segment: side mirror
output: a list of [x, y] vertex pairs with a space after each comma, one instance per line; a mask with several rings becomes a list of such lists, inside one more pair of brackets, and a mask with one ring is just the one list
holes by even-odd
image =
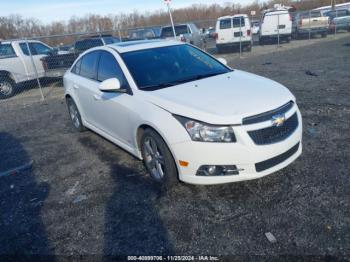
[[121, 85], [120, 81], [116, 78], [111, 78], [102, 82], [99, 87], [99, 90], [103, 92], [118, 92], [122, 93], [127, 91], [125, 89], [121, 89]]
[[217, 60], [221, 63], [225, 65], [227, 65], [227, 60], [224, 58], [218, 58]]

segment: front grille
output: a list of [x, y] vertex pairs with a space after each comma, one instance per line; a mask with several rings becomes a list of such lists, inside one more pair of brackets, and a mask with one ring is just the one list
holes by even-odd
[[289, 111], [293, 106], [295, 102], [291, 101], [278, 108], [261, 114], [249, 117], [244, 118], [242, 122], [244, 124], [242, 125], [254, 124], [266, 121], [271, 120], [274, 115], [282, 114], [282, 115]]
[[301, 143], [298, 143], [290, 149], [284, 153], [272, 158], [255, 164], [255, 167], [257, 172], [261, 172], [279, 164], [283, 162], [289, 158], [297, 152], [299, 148], [300, 144]]
[[248, 131], [249, 136], [251, 137], [255, 144], [259, 145], [263, 145], [275, 143], [285, 140], [288, 137], [297, 129], [298, 125], [298, 118], [297, 113], [293, 113], [295, 114], [285, 121], [283, 125], [279, 126], [273, 126], [257, 130], [252, 131]]

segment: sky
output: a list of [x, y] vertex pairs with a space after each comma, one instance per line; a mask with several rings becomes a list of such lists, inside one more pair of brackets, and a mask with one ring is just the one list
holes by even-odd
[[[80, 17], [90, 13], [104, 15], [122, 13], [129, 13], [136, 10], [140, 13], [147, 11], [152, 11], [167, 8], [163, 0], [93, 0], [13, 0], [1, 0], [0, 16], [7, 16], [11, 14], [19, 14], [26, 18], [36, 18], [45, 23], [49, 23], [53, 21], [58, 21], [67, 20], [74, 15]], [[248, 4], [253, 2], [253, 0], [240, 0], [242, 1], [230, 0], [172, 0], [171, 4], [172, 8], [180, 8], [193, 5], [191, 4], [211, 4], [216, 3], [221, 4], [228, 3], [239, 3], [242, 5]]]

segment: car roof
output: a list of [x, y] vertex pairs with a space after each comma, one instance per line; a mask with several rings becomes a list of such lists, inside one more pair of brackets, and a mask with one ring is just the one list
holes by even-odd
[[184, 43], [178, 41], [172, 40], [139, 40], [135, 41], [131, 41], [115, 43], [107, 45], [107, 46], [112, 48], [118, 52], [121, 53], [129, 52], [147, 49], [162, 47], [178, 45], [183, 45]]
[[229, 16], [223, 16], [218, 18], [218, 20], [229, 19], [237, 17], [248, 17], [247, 14], [235, 14], [237, 15]]

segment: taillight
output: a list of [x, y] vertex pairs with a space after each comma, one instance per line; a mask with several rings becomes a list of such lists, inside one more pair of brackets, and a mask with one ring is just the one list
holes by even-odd
[[218, 40], [218, 33], [215, 33], [214, 36], [215, 39]]
[[289, 16], [289, 21], [292, 21], [292, 17], [290, 13]]
[[299, 20], [299, 25], [302, 26], [302, 19]]
[[251, 34], [251, 30], [247, 30], [247, 35], [250, 36]]

